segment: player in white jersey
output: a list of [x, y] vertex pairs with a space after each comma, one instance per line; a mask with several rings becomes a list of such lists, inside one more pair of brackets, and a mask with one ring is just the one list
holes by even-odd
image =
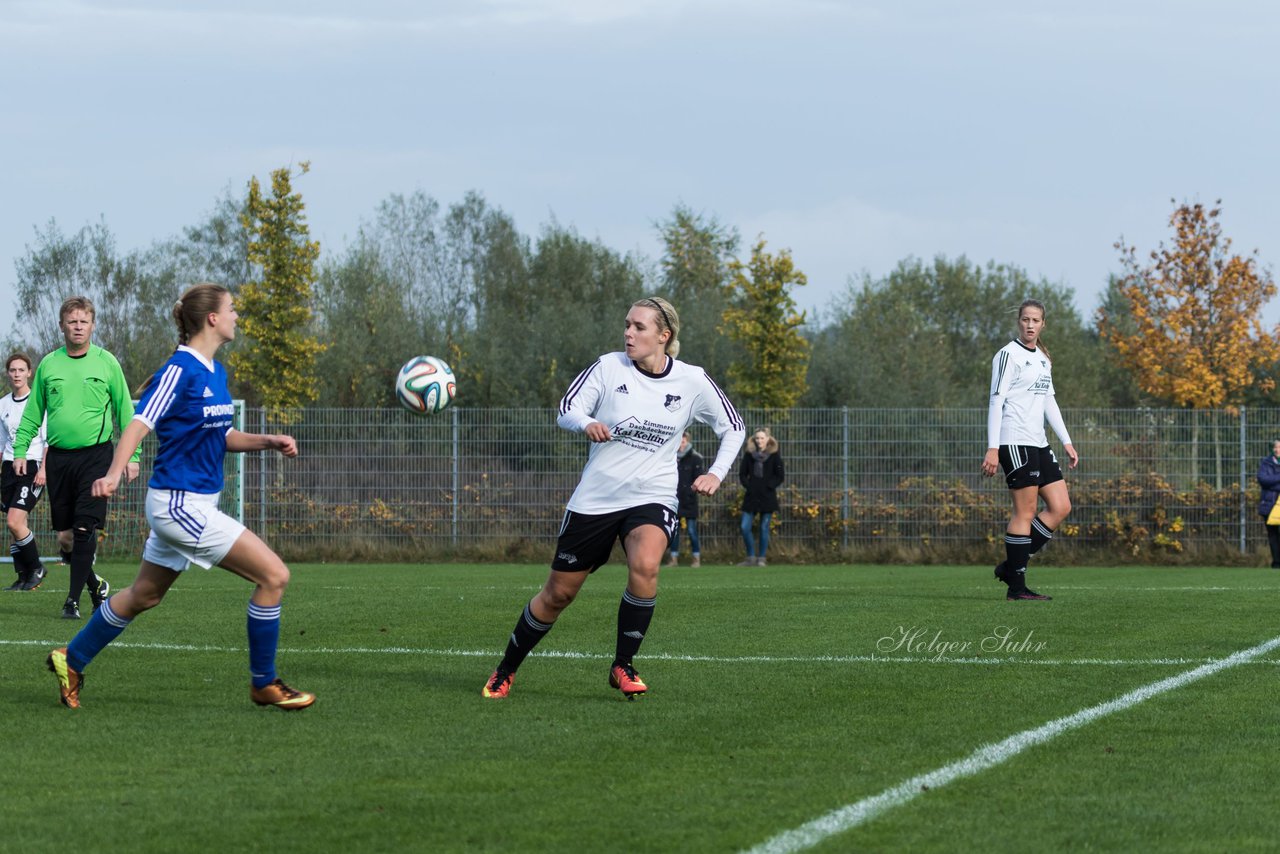
[[28, 524], [29, 514], [38, 502], [44, 490], [46, 477], [43, 461], [47, 420], [43, 423], [28, 448], [29, 464], [21, 476], [14, 471], [14, 441], [30, 394], [31, 360], [25, 353], [15, 352], [8, 357], [5, 368], [13, 391], [0, 399], [0, 444], [3, 448], [3, 462], [0, 471], [0, 506], [12, 538], [10, 550], [18, 580], [7, 591], [32, 591], [42, 584], [46, 571], [41, 561], [33, 533]]
[[61, 703], [78, 709], [84, 669], [105, 646], [119, 636], [135, 617], [159, 604], [175, 581], [193, 563], [206, 569], [215, 564], [257, 585], [249, 601], [247, 626], [252, 702], [294, 711], [314, 704], [314, 695], [291, 688], [275, 675], [275, 662], [280, 626], [281, 601], [290, 576], [287, 566], [260, 538], [218, 509], [225, 453], [275, 449], [288, 458], [297, 455], [297, 445], [291, 436], [243, 433], [233, 427], [234, 405], [227, 388], [225, 368], [214, 360], [217, 349], [235, 338], [237, 316], [230, 292], [222, 286], [206, 283], [191, 286], [174, 307], [173, 315], [179, 331], [179, 347], [149, 382], [111, 460], [107, 474], [92, 483], [92, 496], [105, 500], [113, 494], [131, 457], [147, 434], [154, 429], [159, 445], [146, 499], [146, 516], [152, 532], [145, 543], [140, 569], [132, 584], [105, 601], [67, 647], [52, 650], [46, 663], [58, 678]]
[[[1045, 321], [1045, 307], [1039, 300], [1024, 300], [1018, 311], [1018, 338], [997, 352], [993, 362], [987, 433], [987, 449], [980, 468], [985, 476], [994, 476], [998, 465], [1003, 468], [1013, 500], [1013, 510], [1005, 535], [1006, 559], [995, 567], [995, 577], [1008, 585], [1008, 600], [1047, 600], [1051, 598], [1037, 593], [1026, 586], [1025, 574], [1028, 561], [1049, 539], [1071, 510], [1069, 495], [1059, 464], [1048, 443], [1044, 427], [1046, 418], [1063, 445], [1073, 469], [1079, 461], [1055, 398], [1049, 354], [1039, 340]], [[1045, 509], [1037, 515], [1039, 498], [1044, 500]]]
[[624, 351], [603, 355], [575, 379], [560, 403], [559, 426], [585, 435], [592, 443], [583, 475], [567, 506], [549, 576], [543, 588], [522, 611], [502, 660], [481, 691], [485, 698], [506, 698], [516, 670], [577, 594], [589, 574], [607, 562], [614, 543], [621, 540], [627, 558], [628, 579], [619, 608], [614, 662], [610, 665], [609, 684], [630, 699], [648, 690], [632, 664], [653, 616], [660, 565], [677, 522], [677, 452], [685, 430], [694, 420], [711, 426], [721, 443], [710, 469], [693, 481], [692, 489], [700, 495], [713, 496], [728, 473], [745, 438], [745, 427], [734, 406], [702, 369], [676, 360], [680, 323], [675, 309], [664, 299], [653, 297], [633, 303], [625, 319]]

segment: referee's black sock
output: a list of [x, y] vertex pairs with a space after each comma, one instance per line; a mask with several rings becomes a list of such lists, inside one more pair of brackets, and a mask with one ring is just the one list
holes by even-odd
[[1025, 570], [1029, 559], [1032, 540], [1030, 536], [1006, 533], [1005, 538], [1007, 573], [1010, 589], [1016, 591], [1025, 588]]
[[92, 529], [85, 531], [77, 528], [70, 557], [70, 576], [69, 599], [78, 603], [85, 586], [91, 578], [95, 578], [93, 571], [94, 554], [96, 550], [96, 531]]
[[652, 619], [657, 598], [639, 598], [625, 589], [619, 606], [615, 658], [614, 665], [630, 664], [638, 651]]
[[69, 566], [72, 558], [72, 552], [68, 550], [64, 550], [60, 549], [60, 559], [63, 564]]
[[1029, 556], [1038, 553], [1045, 544], [1053, 538], [1053, 531], [1043, 522], [1038, 515], [1032, 520], [1031, 541]]
[[515, 673], [522, 662], [532, 650], [551, 629], [555, 623], [542, 623], [532, 616], [530, 605], [526, 605], [511, 635], [502, 660], [498, 669], [508, 673]]

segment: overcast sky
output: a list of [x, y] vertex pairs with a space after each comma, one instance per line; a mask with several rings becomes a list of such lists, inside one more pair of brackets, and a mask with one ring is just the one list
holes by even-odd
[[1259, 249], [1264, 266], [1280, 261], [1280, 210], [1274, 160], [1280, 132], [1280, 60], [1275, 59], [1280, 5], [1262, 2], [947, 2], [796, 0], [467, 0], [92, 2], [0, 0], [0, 329], [10, 327], [15, 261], [50, 218], [68, 232], [103, 218], [124, 251], [143, 248], [203, 219], [221, 194], [283, 165], [309, 159], [313, 171], [299, 182], [313, 232], [326, 252], [338, 252], [386, 195], [423, 190], [447, 205], [474, 188], [533, 236], [551, 217], [619, 250], [659, 256], [654, 226], [681, 202], [740, 230], [745, 246], [762, 233], [773, 249], [789, 248], [811, 284], [796, 294], [803, 307], [823, 307], [854, 277], [884, 275], [904, 257], [942, 254], [1009, 263], [1074, 288], [1081, 313], [1090, 314], [1118, 259], [1112, 244], [1122, 236], [1145, 252], [1167, 237], [1171, 200], [1223, 201], [1222, 225], [1239, 250]]

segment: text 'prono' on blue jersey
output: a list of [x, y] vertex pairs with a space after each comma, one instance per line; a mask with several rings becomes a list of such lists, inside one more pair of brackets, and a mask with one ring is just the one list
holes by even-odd
[[138, 404], [135, 417], [155, 431], [159, 445], [149, 486], [153, 488], [179, 490], [208, 494], [220, 492], [223, 487], [227, 432], [233, 428], [234, 405], [228, 389], [225, 368], [186, 346], [180, 346], [150, 380]]

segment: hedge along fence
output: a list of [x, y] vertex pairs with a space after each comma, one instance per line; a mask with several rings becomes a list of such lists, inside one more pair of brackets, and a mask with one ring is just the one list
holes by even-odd
[[[586, 460], [587, 440], [558, 428], [551, 409], [486, 410], [455, 408], [428, 419], [397, 410], [308, 409], [292, 413], [287, 427], [258, 409], [244, 410], [245, 430], [290, 433], [297, 437], [302, 455], [289, 461], [274, 454], [244, 455], [242, 467], [229, 462], [223, 509], [243, 513], [244, 521], [289, 559], [366, 560], [431, 560], [449, 558], [548, 561], [564, 507]], [[778, 561], [888, 560], [986, 563], [998, 557], [1011, 502], [1001, 478], [983, 479], [977, 470], [985, 445], [985, 410], [882, 410], [849, 408], [742, 413], [749, 429], [767, 425], [777, 434], [787, 471], [769, 553]], [[1181, 410], [1066, 410], [1065, 416], [1083, 463], [1067, 475], [1074, 511], [1038, 561], [1257, 562], [1265, 549], [1265, 531], [1256, 514], [1257, 488], [1252, 478], [1280, 422], [1279, 410], [1195, 413]], [[700, 534], [706, 559], [736, 562], [742, 550], [738, 519], [741, 498], [736, 466], [717, 497], [702, 500]], [[100, 552], [109, 559], [137, 559], [147, 529], [141, 511], [143, 489], [135, 484], [113, 501]], [[709, 429], [696, 426], [694, 445], [711, 463], [717, 444]], [[38, 533], [48, 529], [42, 502], [32, 526]], [[145, 482], [153, 449], [147, 446], [142, 464]]]

